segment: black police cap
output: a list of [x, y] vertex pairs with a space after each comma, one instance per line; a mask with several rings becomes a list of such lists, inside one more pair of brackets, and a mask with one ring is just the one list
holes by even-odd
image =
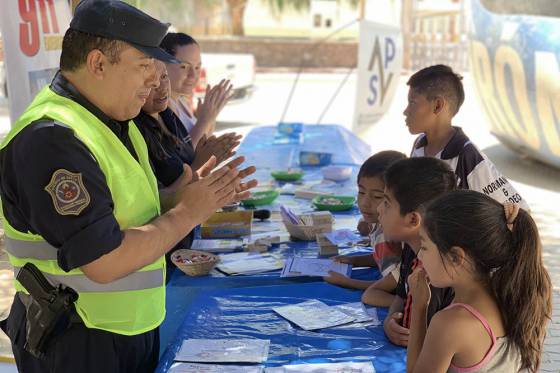
[[75, 30], [112, 39], [124, 41], [149, 56], [168, 63], [180, 63], [173, 56], [159, 47], [160, 43], [168, 31], [169, 24], [165, 24], [134, 7], [121, 1], [107, 0], [83, 0], [77, 6], [69, 27]]

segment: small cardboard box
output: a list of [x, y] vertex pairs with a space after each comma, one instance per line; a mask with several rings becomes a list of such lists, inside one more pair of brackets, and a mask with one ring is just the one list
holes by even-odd
[[301, 240], [313, 241], [316, 240], [316, 235], [320, 233], [327, 233], [332, 232], [332, 229], [334, 220], [331, 213], [327, 211], [320, 212], [315, 212], [308, 214], [298, 215], [304, 224], [295, 225], [287, 221], [283, 222], [291, 237]]
[[249, 235], [251, 234], [251, 230], [253, 217], [253, 211], [235, 211], [233, 212], [218, 212], [213, 214], [201, 227], [201, 234], [202, 238], [234, 238]]
[[333, 222], [333, 218], [331, 213], [328, 211], [318, 211], [320, 212], [315, 212], [311, 213], [311, 218], [313, 222], [313, 225], [331, 225], [332, 227]]
[[338, 255], [338, 246], [334, 244], [327, 238], [325, 236], [323, 233], [320, 233], [316, 235], [316, 240], [319, 246], [319, 255], [322, 256], [331, 256]]

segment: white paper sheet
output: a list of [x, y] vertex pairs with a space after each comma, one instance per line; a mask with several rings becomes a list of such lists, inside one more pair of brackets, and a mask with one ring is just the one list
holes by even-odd
[[243, 248], [243, 244], [247, 242], [240, 239], [201, 239], [199, 240], [194, 240], [191, 247], [194, 250], [216, 253], [227, 252], [231, 252], [236, 250], [240, 250]]
[[261, 240], [263, 239], [271, 241], [274, 244], [284, 242], [290, 242], [290, 234], [284, 231], [277, 230], [277, 231], [257, 233], [251, 235], [249, 239], [249, 243], [255, 242], [257, 240]]
[[241, 253], [224, 254], [220, 255], [220, 261], [216, 267], [220, 270], [228, 274], [234, 275], [239, 274], [253, 274], [277, 270], [282, 268], [285, 262], [280, 258], [274, 255], [249, 252], [239, 252]]
[[302, 276], [302, 274], [298, 272], [290, 272], [290, 269], [292, 265], [294, 259], [295, 258], [292, 257], [285, 259], [284, 267], [283, 268], [280, 276], [281, 278], [286, 277], [295, 277]]
[[375, 373], [375, 370], [371, 362], [343, 362], [339, 363], [332, 363], [310, 364], [287, 365], [280, 367], [270, 367], [265, 370], [266, 373], [336, 373]]
[[333, 231], [329, 233], [325, 233], [324, 236], [333, 244], [339, 246], [350, 246], [354, 243], [362, 241], [364, 238], [351, 229], [339, 229]]
[[297, 304], [278, 307], [274, 307], [273, 311], [305, 330], [312, 330], [323, 329], [353, 322], [355, 318], [340, 311], [333, 307], [330, 307], [324, 303], [318, 300], [310, 300], [305, 302]]
[[282, 272], [281, 277], [308, 276], [327, 276], [329, 271], [338, 272], [348, 277], [351, 272], [352, 265], [336, 262], [330, 259], [304, 258], [297, 257], [286, 259], [284, 269]]
[[171, 373], [264, 373], [264, 367], [260, 366], [248, 365], [222, 365], [210, 364], [188, 363], [174, 363], [168, 372]]
[[361, 302], [356, 302], [352, 303], [349, 303], [333, 306], [332, 307], [354, 318], [356, 323], [372, 322], [375, 326], [380, 324], [377, 313], [375, 308], [371, 308], [367, 309]]
[[270, 340], [248, 339], [189, 339], [183, 341], [181, 348], [175, 357], [175, 361], [192, 362], [206, 362], [210, 363], [221, 362], [261, 363], [267, 360], [270, 343]]

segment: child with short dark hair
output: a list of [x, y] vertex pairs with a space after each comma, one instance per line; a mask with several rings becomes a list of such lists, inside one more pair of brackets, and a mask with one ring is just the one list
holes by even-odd
[[340, 256], [333, 258], [339, 262], [351, 264], [356, 267], [378, 267], [383, 278], [377, 281], [368, 281], [353, 279], [334, 272], [324, 279], [329, 283], [350, 288], [366, 290], [362, 299], [365, 303], [378, 306], [388, 306], [392, 303], [394, 290], [398, 280], [398, 265], [400, 261], [401, 243], [392, 243], [385, 240], [382, 229], [378, 224], [378, 218], [377, 207], [382, 200], [385, 186], [384, 181], [384, 173], [389, 166], [399, 160], [407, 158], [404, 154], [394, 151], [383, 151], [377, 153], [366, 160], [362, 165], [359, 171], [357, 180], [358, 186], [358, 206], [362, 215], [361, 221], [369, 226], [370, 244], [374, 250], [372, 254], [348, 256]]
[[[415, 271], [409, 278], [410, 291], [414, 299], [407, 359], [407, 372], [516, 372], [522, 371], [538, 372], [547, 325], [552, 313], [551, 282], [542, 260], [542, 248], [536, 224], [528, 213], [512, 203], [501, 204], [491, 198], [480, 193], [465, 190], [451, 192], [431, 202], [422, 213], [421, 246], [419, 257], [423, 263], [423, 269]], [[455, 296], [452, 304], [435, 315], [428, 328], [426, 324], [426, 305], [430, 298], [430, 284], [439, 287], [453, 287]]]
[[455, 73], [449, 66], [441, 65], [435, 65], [423, 69], [413, 74], [407, 83], [410, 87], [408, 97], [408, 105], [403, 113], [406, 118], [406, 124], [411, 134], [421, 134], [414, 142], [411, 157], [418, 157], [425, 156], [439, 158], [448, 164], [455, 172], [459, 188], [475, 190], [490, 196], [501, 203], [508, 201], [519, 204], [521, 208], [528, 209], [528, 205], [510, 183], [497, 169], [490, 159], [473, 144], [460, 127], [452, 126], [452, 119], [458, 112], [464, 101], [465, 96], [461, 76]]
[[[396, 290], [396, 295], [384, 324], [384, 329], [387, 336], [393, 343], [404, 346], [408, 344], [409, 329], [412, 300], [409, 296], [407, 279], [414, 269], [422, 265], [416, 257], [420, 247], [419, 231], [421, 222], [420, 209], [422, 205], [456, 188], [456, 181], [455, 174], [445, 162], [435, 158], [423, 157], [405, 159], [395, 163], [385, 172], [385, 190], [383, 203], [378, 206], [379, 219], [387, 239], [394, 241], [401, 241], [405, 243], [402, 251], [399, 280]], [[452, 301], [452, 289], [441, 289], [431, 288], [432, 294], [427, 310], [428, 322], [434, 313], [442, 309]]]

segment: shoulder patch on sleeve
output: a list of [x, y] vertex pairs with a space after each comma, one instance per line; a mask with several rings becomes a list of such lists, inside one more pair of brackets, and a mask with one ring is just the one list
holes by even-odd
[[60, 215], [78, 215], [90, 204], [90, 196], [83, 183], [82, 177], [82, 173], [73, 173], [64, 169], [58, 169], [53, 174], [49, 183], [44, 189], [50, 195], [56, 210]]

